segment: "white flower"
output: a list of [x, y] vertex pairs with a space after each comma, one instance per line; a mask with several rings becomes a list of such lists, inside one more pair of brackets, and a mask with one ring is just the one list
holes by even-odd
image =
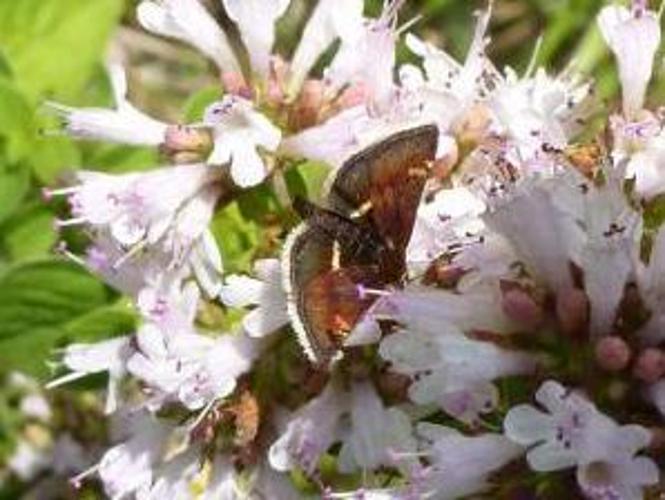
[[168, 338], [155, 325], [145, 324], [137, 334], [137, 342], [139, 351], [130, 358], [127, 364], [128, 371], [148, 385], [152, 394], [149, 407], [158, 407], [170, 401], [179, 401], [191, 410], [198, 410], [215, 401], [228, 395], [235, 389], [237, 378], [248, 371], [259, 352], [255, 343], [242, 335], [226, 335], [214, 339], [183, 330], [172, 338]]
[[173, 429], [169, 426], [145, 413], [141, 412], [132, 416], [125, 426], [128, 436], [126, 440], [108, 450], [103, 456], [97, 466], [97, 470], [107, 495], [114, 500], [119, 500], [151, 486], [153, 480], [155, 467], [158, 466], [166, 450], [168, 438]]
[[383, 358], [391, 362], [395, 371], [410, 375], [415, 379], [409, 389], [409, 398], [419, 404], [437, 404], [450, 415], [463, 422], [474, 423], [481, 413], [493, 412], [498, 403], [498, 391], [491, 381], [504, 376], [531, 373], [536, 365], [527, 355], [501, 350], [491, 343], [469, 340], [462, 335], [443, 332], [438, 336], [401, 331], [387, 338], [381, 344], [380, 352]]
[[598, 17], [598, 23], [603, 37], [616, 57], [623, 94], [623, 107], [624, 115], [632, 120], [642, 108], [648, 84], [651, 79], [655, 54], [660, 44], [661, 34], [659, 18], [654, 12], [646, 9], [636, 1], [632, 11], [623, 6], [615, 5], [606, 6], [601, 11]]
[[18, 444], [17, 448], [8, 460], [7, 465], [9, 469], [14, 473], [23, 481], [28, 481], [32, 479], [41, 471], [48, 467], [50, 461], [47, 453], [43, 450], [38, 449], [27, 441], [21, 440]]
[[137, 296], [136, 303], [138, 309], [146, 321], [153, 323], [167, 338], [174, 338], [180, 333], [189, 331], [195, 319], [198, 303], [200, 296], [200, 291], [196, 284], [191, 282], [184, 285], [179, 281], [165, 280], [153, 286], [144, 288]]
[[549, 179], [527, 179], [516, 186], [511, 186], [510, 192], [505, 195], [492, 196], [488, 199], [489, 211], [481, 217], [489, 228], [498, 233], [511, 243], [517, 255], [531, 273], [533, 278], [542, 280], [555, 291], [567, 290], [573, 286], [569, 263], [575, 260], [576, 251], [581, 244], [583, 236], [576, 220], [558, 200], [558, 189], [567, 187], [567, 182], [562, 176]]
[[[255, 359], [260, 353], [256, 342], [240, 334], [222, 336], [205, 348], [205, 357], [199, 361], [201, 367], [180, 387], [179, 394], [181, 401], [188, 407], [193, 409], [200, 408], [209, 403], [224, 397], [231, 393], [236, 387], [238, 378], [250, 370]], [[189, 343], [188, 339], [183, 338], [181, 343]]]
[[335, 115], [320, 125], [306, 129], [285, 139], [280, 148], [282, 152], [296, 156], [324, 162], [334, 167], [338, 167], [355, 152], [367, 145], [362, 138], [363, 132], [375, 126], [377, 121], [370, 117], [365, 106], [356, 106], [347, 109]]
[[[250, 492], [249, 498], [269, 498], [272, 500], [291, 500], [302, 496], [302, 492], [296, 490], [291, 479], [290, 475], [277, 472], [270, 467], [265, 459], [252, 470]], [[234, 500], [238, 497], [233, 497]]]
[[218, 453], [215, 458], [210, 472], [208, 485], [201, 496], [201, 500], [217, 500], [258, 499], [291, 500], [299, 497], [299, 493], [294, 487], [289, 475], [277, 472], [270, 467], [264, 455], [251, 468], [247, 467], [241, 477], [236, 471], [230, 455], [226, 456]]
[[585, 196], [585, 230], [588, 238], [582, 250], [580, 265], [584, 272], [585, 290], [591, 305], [591, 331], [595, 336], [610, 334], [617, 312], [617, 308], [623, 296], [626, 283], [633, 274], [633, 263], [637, 258], [641, 233], [641, 217], [630, 205], [623, 192], [621, 183], [609, 178], [605, 186], [590, 189]]
[[627, 457], [624, 461], [613, 463], [601, 461], [595, 462], [578, 467], [577, 472], [577, 481], [584, 495], [591, 500], [604, 500], [610, 498], [615, 498], [623, 500], [642, 500], [644, 496], [644, 487], [658, 484], [660, 475], [658, 467], [654, 461], [645, 457]]
[[65, 433], [58, 436], [51, 453], [51, 460], [53, 471], [60, 475], [70, 475], [73, 473], [77, 473], [89, 466], [91, 462], [90, 457], [90, 450], [83, 447], [81, 443], [75, 441], [69, 433]]
[[65, 349], [62, 362], [71, 372], [50, 382], [46, 388], [52, 388], [78, 379], [94, 373], [108, 372], [109, 379], [107, 392], [106, 413], [112, 413], [117, 408], [119, 383], [126, 373], [126, 363], [131, 353], [130, 338], [125, 336], [92, 344], [72, 344]]
[[152, 249], [148, 251], [129, 253], [112, 237], [108, 230], [100, 230], [91, 235], [92, 241], [87, 248], [84, 256], [79, 256], [71, 252], [64, 242], [60, 242], [57, 251], [72, 261], [100, 277], [107, 283], [123, 294], [136, 298], [145, 287], [156, 287], [165, 282], [173, 283], [181, 281], [187, 277], [189, 271], [188, 267], [176, 268], [170, 265], [173, 258], [159, 249]]
[[30, 418], [35, 418], [42, 421], [47, 422], [51, 419], [52, 413], [49, 403], [42, 394], [36, 393], [27, 395], [21, 399], [20, 406], [20, 410], [23, 415]]
[[213, 104], [207, 108], [204, 119], [205, 123], [213, 128], [215, 140], [213, 150], [207, 162], [217, 165], [231, 164], [231, 174], [234, 181], [239, 187], [248, 187], [261, 183], [270, 171], [256, 149], [261, 148], [271, 152], [276, 151], [281, 141], [281, 132], [265, 116], [254, 110], [251, 102], [237, 96], [226, 96], [223, 100]]
[[500, 305], [500, 298], [497, 290], [487, 287], [476, 287], [464, 293], [453, 293], [448, 291], [423, 288], [414, 286], [401, 291], [396, 291], [384, 300], [383, 308], [391, 311], [391, 317], [404, 325], [408, 330], [442, 333], [446, 331], [456, 332], [460, 331], [469, 332], [475, 330], [481, 330], [499, 333], [507, 333], [513, 331], [515, 326], [504, 314]]
[[198, 240], [194, 244], [189, 255], [189, 263], [192, 271], [197, 281], [208, 298], [213, 298], [218, 296], [222, 286], [221, 278], [224, 269], [221, 254], [211, 230], [206, 230]]
[[358, 469], [365, 470], [375, 470], [381, 466], [392, 467], [396, 465], [394, 458], [394, 453], [410, 453], [415, 451], [416, 443], [408, 416], [398, 408], [385, 408], [376, 391], [369, 382], [358, 382], [353, 385], [351, 392], [351, 429], [343, 441], [339, 456], [339, 467], [341, 472], [351, 472]]
[[187, 451], [176, 456], [167, 462], [153, 469], [153, 480], [151, 484], [145, 486], [138, 491], [136, 495], [137, 500], [185, 499], [191, 497], [193, 487], [192, 484], [197, 478], [201, 472], [200, 450], [193, 446]]
[[210, 480], [205, 490], [201, 496], [201, 500], [236, 500], [238, 496], [239, 485], [236, 479], [236, 474], [232, 463], [228, 458], [220, 454], [215, 457], [210, 475]]
[[[218, 170], [201, 164], [164, 168], [144, 173], [117, 175], [86, 171], [76, 173], [80, 184], [56, 193], [67, 195], [73, 215], [72, 219], [58, 222], [62, 226], [84, 224], [96, 231], [107, 231], [119, 246], [132, 248], [130, 256], [138, 250], [160, 245], [170, 253], [173, 263], [179, 264], [193, 243], [203, 234], [212, 215], [212, 209], [217, 198], [215, 190], [208, 190], [220, 175]], [[193, 219], [197, 222], [191, 225], [182, 223]]]
[[139, 111], [131, 105], [127, 99], [127, 84], [125, 72], [121, 66], [112, 64], [109, 68], [109, 74], [115, 101], [116, 109], [82, 108], [74, 108], [55, 103], [47, 104], [64, 117], [66, 132], [73, 137], [92, 140], [100, 140], [124, 144], [154, 146], [158, 146], [164, 142], [168, 124], [158, 121]]
[[355, 39], [363, 28], [363, 0], [319, 0], [304, 30], [300, 41], [291, 61], [291, 73], [288, 88], [288, 95], [296, 95], [305, 79], [307, 74], [313, 66], [320, 55], [339, 37], [343, 43]]
[[[640, 264], [637, 280], [641, 296], [645, 304], [651, 313], [651, 317], [638, 333], [645, 343], [652, 345], [660, 343], [665, 337], [665, 226], [661, 226], [654, 240], [648, 265], [646, 266]], [[665, 398], [663, 401], [665, 410]]]
[[408, 488], [392, 488], [372, 489], [362, 488], [354, 491], [336, 492], [326, 493], [326, 499], [366, 500], [410, 500], [418, 497], [413, 495], [413, 492]]
[[479, 217], [485, 210], [485, 204], [468, 189], [464, 187], [440, 190], [433, 199], [421, 204], [418, 210], [414, 226], [407, 250], [407, 262], [409, 266], [410, 274], [416, 274], [425, 270], [433, 260], [449, 252], [462, 251], [463, 248], [457, 249], [459, 242], [469, 239], [469, 235], [481, 234], [485, 228], [483, 223]]
[[[535, 361], [523, 353], [503, 350], [491, 343], [470, 339], [461, 330], [479, 320], [471, 315], [499, 308], [497, 299], [490, 303], [473, 302], [473, 295], [468, 304], [463, 297], [449, 292], [424, 292], [404, 297], [391, 298], [397, 312], [393, 317], [402, 323], [405, 317], [409, 317], [407, 330], [397, 332], [385, 338], [380, 345], [380, 355], [390, 362], [393, 370], [415, 378], [409, 389], [409, 397], [418, 404], [436, 403], [450, 415], [464, 422], [475, 422], [480, 414], [492, 411], [498, 403], [498, 391], [491, 381], [504, 376], [531, 373], [535, 367]], [[457, 313], [461, 327], [454, 322]]]
[[453, 57], [429, 43], [423, 41], [409, 33], [406, 38], [407, 47], [415, 54], [423, 59], [426, 79], [416, 91], [422, 100], [425, 114], [436, 121], [442, 132], [448, 131], [455, 121], [476, 102], [487, 97], [502, 79], [487, 57], [485, 51], [487, 43], [486, 33], [491, 15], [491, 8], [479, 14], [472, 42], [463, 65], [457, 62]]
[[221, 71], [241, 73], [240, 65], [237, 60], [226, 36], [213, 18], [199, 0], [145, 0], [138, 6], [137, 13], [138, 20], [145, 29], [157, 34], [178, 39], [195, 47], [215, 62]]
[[342, 429], [341, 417], [348, 412], [350, 405], [350, 395], [342, 390], [332, 381], [326, 387], [322, 393], [296, 412], [290, 419], [283, 433], [271, 446], [268, 455], [270, 464], [275, 470], [284, 472], [299, 467], [303, 468], [306, 472], [311, 473], [316, 469], [320, 457], [328, 450], [331, 445], [340, 440]]
[[579, 121], [585, 118], [590, 111], [587, 98], [590, 92], [590, 85], [580, 85], [574, 79], [565, 77], [553, 78], [547, 75], [544, 69], [539, 68], [534, 76], [520, 79], [513, 71], [508, 72], [506, 80], [493, 92], [488, 104], [497, 117], [499, 122], [512, 138], [519, 141], [520, 145], [527, 146], [523, 150], [531, 155], [539, 151], [543, 142], [560, 148], [565, 146], [570, 138], [580, 129]]
[[258, 279], [237, 275], [228, 276], [220, 294], [221, 301], [229, 307], [239, 307], [257, 306], [252, 310], [243, 317], [243, 329], [252, 337], [262, 337], [274, 332], [290, 322], [287, 311], [286, 295], [282, 287], [282, 273], [280, 261], [276, 259], [259, 259], [254, 264], [254, 271]]
[[228, 15], [238, 26], [242, 40], [249, 53], [252, 69], [266, 80], [270, 70], [270, 59], [275, 37], [275, 23], [285, 12], [288, 7], [290, 0], [223, 0], [224, 7]]
[[481, 492], [490, 486], [489, 476], [522, 454], [524, 449], [499, 434], [485, 434], [469, 437], [463, 435], [453, 428], [427, 423], [420, 423], [417, 429], [418, 435], [422, 437], [425, 444], [425, 453], [430, 464], [418, 473], [418, 478], [412, 480], [421, 491], [422, 498], [434, 498], [442, 500], [461, 498]]
[[662, 379], [657, 382], [648, 386], [645, 392], [645, 398], [653, 404], [658, 410], [662, 416], [665, 416], [665, 379]]
[[643, 112], [646, 116], [638, 121], [627, 121], [618, 116], [611, 117], [611, 121], [614, 143], [614, 162], [618, 165], [626, 161], [626, 178], [635, 180], [635, 192], [648, 201], [665, 191], [665, 169], [663, 168], [665, 156], [665, 132], [657, 118], [649, 113]]
[[[376, 19], [367, 19], [361, 29], [349, 30], [331, 64], [324, 72], [324, 79], [331, 91], [336, 92], [346, 85], [365, 85], [369, 90], [372, 101], [380, 105], [389, 99], [394, 87], [393, 75], [395, 64], [395, 52], [398, 35], [396, 28], [398, 11], [404, 0], [385, 0], [382, 15]], [[356, 18], [351, 18], [351, 24]], [[352, 23], [351, 28], [355, 27]]]
[[504, 427], [506, 436], [517, 443], [531, 447], [527, 454], [527, 461], [532, 469], [538, 471], [550, 471], [568, 468], [578, 465], [588, 465], [596, 462], [621, 463], [640, 449], [644, 448], [650, 441], [650, 432], [638, 425], [620, 426], [607, 416], [599, 412], [592, 403], [578, 393], [568, 391], [557, 382], [547, 381], [541, 385], [535, 395], [536, 401], [546, 409], [548, 413], [543, 412], [530, 405], [518, 405], [509, 411], [504, 421]]

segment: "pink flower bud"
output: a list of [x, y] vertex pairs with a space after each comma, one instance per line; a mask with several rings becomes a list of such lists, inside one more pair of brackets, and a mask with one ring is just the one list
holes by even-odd
[[624, 340], [617, 336], [607, 336], [600, 339], [595, 346], [595, 358], [598, 365], [603, 369], [612, 372], [617, 372], [626, 368], [630, 360], [631, 354], [630, 348]]
[[665, 373], [665, 356], [662, 351], [656, 348], [648, 348], [640, 353], [633, 370], [633, 373], [636, 378], [648, 383], [654, 383], [660, 379]]
[[222, 86], [227, 93], [244, 97], [251, 97], [252, 92], [241, 73], [233, 72], [223, 72], [221, 78]]
[[543, 310], [540, 304], [526, 291], [518, 287], [503, 292], [502, 303], [502, 307], [504, 312], [508, 317], [524, 326], [530, 330], [536, 329], [543, 322]]
[[177, 125], [166, 128], [164, 147], [166, 151], [172, 154], [185, 151], [194, 152], [199, 152], [203, 153], [208, 151], [212, 146], [212, 140], [211, 133], [206, 129]]
[[289, 125], [292, 130], [299, 130], [316, 125], [323, 108], [324, 94], [324, 88], [323, 83], [319, 80], [307, 80], [303, 85], [300, 93], [291, 111], [289, 118]]
[[585, 329], [588, 321], [589, 311], [589, 302], [585, 292], [577, 288], [573, 288], [559, 293], [556, 298], [556, 312], [560, 327], [564, 334], [572, 336], [581, 332]]

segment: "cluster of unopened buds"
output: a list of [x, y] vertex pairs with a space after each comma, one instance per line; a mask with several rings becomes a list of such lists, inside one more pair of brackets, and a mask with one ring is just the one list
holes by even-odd
[[[659, 464], [665, 442], [665, 230], [654, 214], [665, 189], [665, 132], [660, 114], [644, 107], [661, 35], [659, 15], [643, 1], [603, 7], [597, 19], [603, 38], [614, 55], [622, 88], [623, 105], [599, 127], [601, 109], [591, 82], [570, 71], [554, 77], [533, 66], [523, 75], [496, 69], [486, 55], [491, 8], [479, 13], [467, 58], [460, 62], [397, 23], [402, 0], [387, 0], [379, 18], [364, 18], [362, 0], [318, 0], [291, 59], [274, 55], [275, 22], [287, 12], [289, 0], [221, 0], [242, 41], [242, 55], [199, 0], [143, 0], [136, 17], [146, 30], [194, 45], [218, 67], [224, 98], [210, 104], [198, 123], [167, 124], [146, 115], [128, 101], [125, 74], [117, 65], [110, 68], [115, 109], [79, 109], [52, 103], [71, 137], [157, 147], [173, 166], [122, 176], [79, 170], [74, 184], [45, 191], [48, 198], [65, 195], [72, 215], [57, 225], [83, 227], [91, 242], [82, 256], [62, 244], [59, 250], [132, 299], [140, 318], [136, 332], [95, 344], [74, 344], [65, 349], [53, 387], [97, 372], [109, 375], [106, 411], [122, 425], [117, 442], [91, 468], [75, 478], [77, 484], [97, 476], [110, 498], [309, 498], [444, 499], [483, 494], [491, 498], [548, 498], [637, 499], [661, 493]], [[296, 211], [304, 220], [273, 254], [257, 251], [251, 274], [225, 274], [218, 244], [209, 227], [216, 212], [259, 184], [272, 189], [287, 206], [281, 228], [289, 229]], [[331, 174], [316, 203], [290, 196], [283, 176], [305, 160], [328, 164]], [[239, 320], [225, 331], [210, 327], [205, 316], [211, 307]], [[420, 65], [396, 64], [395, 46], [402, 37]], [[330, 64], [313, 77], [317, 62], [336, 43]]]

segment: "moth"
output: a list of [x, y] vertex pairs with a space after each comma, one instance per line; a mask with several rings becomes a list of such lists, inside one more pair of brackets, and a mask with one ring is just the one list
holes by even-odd
[[436, 152], [439, 133], [435, 125], [427, 125], [397, 133], [353, 156], [331, 175], [322, 207], [301, 199], [294, 201], [294, 207], [304, 220], [288, 237], [282, 258], [284, 287], [287, 293], [289, 313], [293, 326], [308, 357], [316, 364], [329, 365], [341, 351], [345, 339], [376, 300], [379, 295], [367, 292], [402, 286], [406, 275], [406, 249], [410, 239], [421, 198]]

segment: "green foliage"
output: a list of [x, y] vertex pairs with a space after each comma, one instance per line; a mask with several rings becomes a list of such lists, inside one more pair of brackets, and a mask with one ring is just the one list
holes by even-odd
[[212, 230], [218, 245], [220, 246], [227, 272], [250, 272], [255, 250], [261, 238], [260, 228], [257, 224], [244, 218], [237, 203], [233, 202], [215, 216], [212, 225]]
[[184, 120], [187, 122], [196, 122], [200, 121], [207, 106], [220, 99], [223, 94], [222, 89], [218, 86], [212, 86], [200, 90], [191, 96], [184, 105]]
[[41, 186], [58, 184], [64, 171], [78, 168], [84, 162], [97, 168], [121, 170], [144, 168], [156, 164], [156, 154], [142, 149], [78, 144], [62, 135], [44, 134], [44, 130], [56, 130], [60, 125], [53, 115], [45, 112], [45, 101], [54, 100], [73, 105], [109, 105], [109, 89], [103, 69], [103, 59], [110, 37], [117, 26], [125, 7], [125, 0], [22, 0], [0, 2], [0, 375], [9, 370], [19, 370], [43, 377], [48, 375], [46, 360], [54, 358], [54, 349], [70, 342], [91, 341], [131, 331], [134, 327], [134, 315], [125, 303], [113, 303], [116, 299], [102, 283], [78, 266], [49, 257], [58, 237], [53, 225], [53, 207], [43, 203], [39, 195]]
[[22, 0], [16, 2], [6, 1], [0, 3], [0, 42], [5, 48], [12, 69], [22, 89], [31, 100], [37, 101], [44, 96], [56, 95], [62, 98], [74, 98], [87, 82], [93, 69], [99, 62], [108, 40], [122, 13], [124, 1], [119, 0]]
[[52, 355], [51, 350], [69, 340], [79, 331], [70, 325], [96, 309], [104, 306], [109, 301], [109, 295], [105, 287], [94, 277], [75, 265], [55, 260], [46, 260], [12, 266], [0, 277], [0, 365], [5, 369], [17, 369], [39, 375], [46, 375], [44, 362]]

